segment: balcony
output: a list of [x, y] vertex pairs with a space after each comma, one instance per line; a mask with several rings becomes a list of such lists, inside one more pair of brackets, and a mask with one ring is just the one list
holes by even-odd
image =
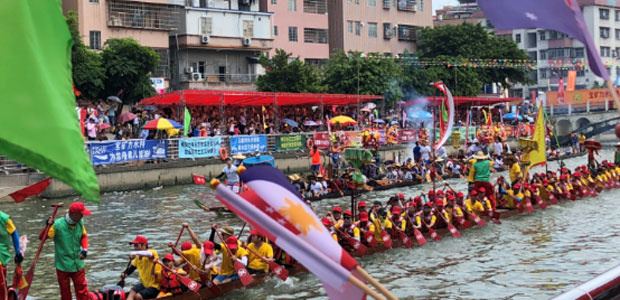
[[173, 5], [140, 2], [134, 1], [127, 1], [107, 0], [108, 16], [108, 26], [113, 27], [117, 27], [141, 29], [169, 31], [174, 30], [178, 27], [177, 21], [181, 12], [181, 7]]
[[413, 0], [395, 0], [393, 1], [398, 1], [398, 10], [405, 11], [417, 12], [418, 7], [417, 6], [417, 1]]
[[196, 36], [198, 37], [207, 35], [213, 38], [215, 45], [217, 38], [226, 38], [234, 40], [236, 44], [240, 44], [242, 39], [247, 38], [254, 40], [272, 40], [271, 31], [271, 20], [273, 13], [254, 11], [246, 11], [211, 8], [187, 8], [181, 19], [183, 23], [179, 35]]
[[398, 28], [398, 38], [399, 40], [408, 41], [416, 41], [417, 39], [417, 31], [416, 27], [412, 26], [404, 25], [399, 25]]
[[304, 13], [317, 14], [327, 14], [327, 4], [326, 0], [304, 0], [303, 3], [303, 9]]
[[182, 74], [180, 77], [180, 88], [185, 89], [198, 89], [221, 90], [244, 91], [255, 91], [256, 89], [254, 83], [259, 76], [256, 74], [223, 74], [213, 73], [209, 74], [195, 73], [193, 74], [200, 74], [198, 80], [193, 80], [196, 78], [192, 78], [192, 74]]

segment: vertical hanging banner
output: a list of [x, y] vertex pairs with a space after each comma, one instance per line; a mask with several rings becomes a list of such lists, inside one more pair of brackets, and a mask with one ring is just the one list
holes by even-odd
[[179, 158], [200, 158], [215, 157], [219, 155], [219, 150], [222, 146], [222, 142], [221, 137], [214, 137], [212, 138], [203, 138], [181, 139], [178, 140], [178, 145]]
[[297, 134], [293, 135], [282, 135], [276, 136], [276, 148], [278, 152], [282, 151], [301, 150], [306, 148], [306, 135], [302, 134]]
[[250, 136], [231, 136], [230, 139], [231, 154], [245, 153], [262, 152], [267, 152], [267, 135], [252, 135]]
[[574, 70], [570, 70], [568, 71], [568, 75], [566, 91], [573, 91], [575, 90], [576, 76], [576, 71]]

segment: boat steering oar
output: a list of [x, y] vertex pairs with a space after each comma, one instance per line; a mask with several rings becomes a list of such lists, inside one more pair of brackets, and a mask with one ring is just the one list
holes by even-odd
[[222, 242], [223, 245], [231, 260], [234, 260], [233, 263], [234, 268], [244, 287], [250, 284], [254, 281], [252, 277], [249, 273], [244, 265], [236, 259], [235, 260], [234, 256], [231, 251], [228, 247], [225, 240], [224, 240], [216, 226], [212, 228], [214, 229], [217, 235]]
[[[39, 236], [41, 240], [41, 242], [37, 252], [36, 253], [31, 266], [27, 272], [25, 278], [28, 284], [25, 288], [19, 290], [18, 296], [18, 300], [25, 300], [28, 294], [29, 290], [32, 285], [32, 281], [34, 276], [35, 266], [38, 260], [46, 240], [48, 239], [48, 234], [49, 230], [53, 224], [48, 223]], [[56, 214], [59, 208], [63, 206], [62, 202], [57, 204], [50, 205], [55, 208], [54, 209], [51, 215], [50, 220], [53, 222]]]
[[289, 273], [286, 269], [272, 260], [270, 260], [260, 255], [255, 251], [244, 244], [245, 249], [246, 249], [264, 262], [268, 264], [270, 270], [279, 277], [282, 281], [286, 281], [287, 278]]
[[[207, 277], [209, 274], [209, 270], [202, 270], [196, 266], [189, 262], [189, 261], [182, 252], [177, 249], [172, 243], [167, 244], [171, 249], [173, 253], [183, 259], [188, 266], [201, 275], [201, 278], [213, 296], [217, 296], [221, 295], [221, 291], [219, 287], [213, 283], [214, 282]], [[207, 258], [204, 262], [206, 263]]]

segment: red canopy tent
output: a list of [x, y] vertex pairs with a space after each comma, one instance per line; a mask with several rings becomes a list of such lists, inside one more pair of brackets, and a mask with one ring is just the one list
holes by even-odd
[[185, 104], [185, 106], [217, 106], [221, 105], [246, 106], [259, 106], [274, 105], [278, 106], [299, 105], [345, 105], [361, 103], [383, 98], [383, 96], [373, 95], [322, 94], [302, 93], [282, 93], [260, 92], [228, 91], [206, 90], [182, 90], [147, 98], [140, 101], [138, 105], [156, 105], [160, 106], [179, 105]]
[[[463, 105], [472, 106], [486, 106], [501, 103], [519, 101], [523, 99], [519, 97], [502, 98], [480, 97], [454, 97], [455, 106]], [[444, 98], [445, 97], [426, 97], [426, 102], [425, 100], [417, 99], [406, 101], [404, 105], [406, 106], [426, 104], [432, 106], [439, 106]]]

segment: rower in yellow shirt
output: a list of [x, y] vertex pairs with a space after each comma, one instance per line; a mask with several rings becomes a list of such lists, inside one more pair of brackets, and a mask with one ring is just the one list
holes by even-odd
[[262, 259], [269, 261], [273, 261], [273, 255], [274, 255], [272, 246], [269, 243], [265, 242], [265, 237], [261, 235], [258, 231], [254, 230], [250, 231], [251, 239], [251, 243], [246, 247], [254, 251], [249, 251], [249, 257], [248, 272], [251, 274], [257, 274], [268, 273], [269, 269], [269, 265]]
[[[421, 230], [425, 231], [427, 230], [426, 225], [427, 225], [432, 228], [436, 224], [437, 218], [432, 209], [432, 205], [430, 202], [426, 202], [424, 205], [422, 212], [417, 215], [416, 216], [416, 224], [414, 227]], [[427, 224], [425, 225], [421, 224], [423, 223]]]
[[478, 202], [478, 193], [476, 190], [472, 190], [470, 194], [470, 197], [464, 201], [466, 211], [470, 214], [473, 214], [479, 217], [485, 212], [485, 209], [483, 205], [479, 200]]
[[[248, 263], [248, 258], [249, 254], [246, 249], [238, 246], [238, 240], [235, 236], [231, 236], [226, 239], [226, 243], [218, 243], [214, 244], [216, 250], [219, 250], [222, 254], [222, 262], [218, 274], [213, 281], [214, 284], [220, 284], [236, 280], [239, 280], [239, 276], [237, 275], [233, 265], [233, 260], [236, 260], [240, 262], [246, 267]], [[225, 249], [227, 248], [229, 249], [233, 256], [231, 257], [230, 253]]]

